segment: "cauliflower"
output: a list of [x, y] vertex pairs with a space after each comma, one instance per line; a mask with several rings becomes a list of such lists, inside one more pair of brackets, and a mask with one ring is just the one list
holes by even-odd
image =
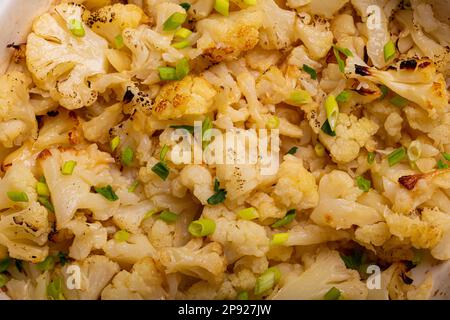
[[385, 71], [381, 71], [375, 68], [366, 66], [363, 61], [359, 61], [355, 58], [349, 58], [347, 61], [346, 73], [354, 77], [361, 77], [379, 83], [383, 84], [399, 95], [417, 104], [428, 112], [429, 116], [435, 119], [446, 110], [448, 101], [448, 94], [446, 88], [446, 83], [442, 74], [436, 72], [436, 68], [432, 61], [427, 58], [411, 58], [399, 61], [395, 67], [392, 67]]
[[283, 162], [280, 167], [277, 174], [277, 182], [273, 190], [273, 197], [286, 208], [294, 208], [301, 210], [315, 207], [319, 200], [318, 189], [313, 175], [309, 171], [304, 168], [302, 160], [292, 155], [286, 155]]
[[36, 202], [31, 202], [27, 208], [17, 212], [10, 210], [3, 212], [0, 216], [0, 244], [8, 248], [9, 256], [17, 259], [34, 262], [35, 263], [43, 261], [48, 256], [48, 246], [46, 246], [48, 236], [51, 230], [51, 226], [48, 219], [48, 213], [47, 209]]
[[375, 142], [371, 137], [377, 133], [379, 127], [376, 123], [369, 119], [364, 117], [359, 119], [353, 115], [348, 115], [340, 112], [335, 131], [337, 136], [333, 137], [321, 131], [319, 135], [320, 140], [330, 152], [331, 156], [335, 162], [342, 163], [349, 162], [357, 158], [361, 147], [365, 147], [369, 150], [374, 150], [375, 146]]
[[[74, 263], [68, 264], [62, 269], [62, 273], [64, 280], [63, 292], [65, 297], [70, 300], [95, 300], [99, 298], [102, 291], [114, 276], [120, 269], [118, 264], [109, 260], [107, 257], [98, 255], [92, 255], [85, 259], [85, 260]], [[80, 289], [70, 289], [65, 286], [71, 281], [70, 277], [77, 275], [73, 272], [69, 272], [68, 268], [73, 268], [78, 267], [81, 273], [80, 276], [81, 283], [80, 284]]]
[[87, 26], [88, 26], [96, 33], [109, 41], [111, 45], [115, 45], [115, 40], [117, 36], [121, 36], [124, 29], [129, 28], [136, 28], [141, 24], [146, 22], [146, 17], [142, 9], [133, 4], [125, 4], [116, 3], [116, 4], [103, 7], [91, 13], [89, 17], [85, 21]]
[[177, 248], [163, 248], [160, 252], [160, 262], [166, 269], [166, 273], [171, 274], [169, 273], [179, 272], [189, 276], [202, 279], [212, 283], [216, 283], [221, 281], [226, 268], [226, 264], [225, 260], [222, 256], [222, 246], [216, 242], [207, 243], [204, 247], [202, 239], [196, 238], [187, 243], [185, 246]]
[[163, 275], [158, 270], [155, 265], [155, 263], [151, 258], [147, 257], [140, 260], [134, 264], [130, 272], [123, 270], [116, 274], [111, 283], [103, 289], [101, 296], [102, 300], [139, 300], [143, 299], [150, 300], [158, 300], [167, 298], [167, 294], [163, 288]]
[[204, 205], [206, 205], [208, 199], [214, 194], [212, 177], [210, 173], [207, 168], [197, 165], [191, 165], [183, 168], [180, 174], [181, 183], [185, 186], [192, 191], [193, 195]]
[[436, 119], [431, 119], [428, 115], [426, 111], [420, 108], [409, 107], [405, 107], [404, 111], [410, 125], [413, 129], [419, 130], [425, 133], [432, 139], [436, 142], [437, 145], [441, 146], [450, 144], [450, 114], [447, 113], [440, 117]]
[[273, 66], [259, 77], [256, 84], [256, 90], [259, 98], [262, 103], [267, 104], [277, 104], [282, 102], [288, 99], [291, 92], [294, 90], [296, 82], [294, 78], [293, 81], [290, 81], [284, 77], [283, 73], [277, 67]]
[[257, 210], [259, 215], [259, 219], [262, 221], [269, 218], [282, 218], [285, 214], [285, 210], [283, 210], [276, 205], [274, 198], [270, 196], [266, 193], [261, 192], [257, 192], [250, 197], [247, 201], [251, 205]]
[[146, 257], [156, 257], [156, 252], [146, 236], [141, 234], [131, 234], [127, 240], [123, 242], [120, 242], [114, 239], [109, 240], [103, 247], [103, 251], [105, 252], [106, 256], [110, 258], [111, 260], [126, 264], [133, 264], [142, 259]]
[[47, 287], [50, 281], [50, 274], [46, 271], [38, 276], [34, 279], [10, 279], [6, 284], [6, 288], [8, 291], [8, 295], [14, 300], [47, 300]]
[[158, 83], [160, 80], [158, 68], [168, 64], [175, 65], [176, 62], [184, 58], [183, 54], [171, 46], [171, 38], [161, 34], [153, 30], [146, 25], [142, 25], [135, 29], [127, 28], [122, 33], [125, 46], [131, 51], [131, 75], [135, 76], [142, 81], [143, 84], [151, 84]]
[[[71, 220], [78, 209], [88, 209], [92, 211], [95, 219], [100, 220], [106, 220], [113, 215], [118, 206], [120, 201], [111, 201], [99, 194], [90, 192], [91, 187], [103, 187], [107, 185], [111, 185], [114, 181], [110, 170], [110, 164], [114, 161], [109, 154], [105, 153], [99, 151], [97, 145], [90, 145], [87, 149], [81, 150], [70, 149], [63, 152], [57, 149], [44, 150], [39, 157], [41, 166], [49, 188], [51, 193], [55, 210], [57, 229], [59, 230], [65, 227], [67, 223]], [[72, 175], [62, 175], [61, 168], [64, 163], [69, 160], [77, 162]]]
[[209, 207], [204, 208], [202, 216], [214, 220], [216, 224], [215, 232], [210, 236], [211, 240], [222, 244], [227, 261], [231, 263], [244, 256], [251, 255], [249, 256], [261, 257], [265, 255], [269, 248], [269, 239], [263, 226], [251, 221], [245, 220], [235, 220], [236, 218], [234, 214], [223, 207], [217, 206], [213, 208]]
[[205, 114], [211, 111], [216, 93], [216, 91], [207, 81], [200, 77], [187, 76], [183, 80], [171, 82], [163, 86], [160, 91], [154, 102], [152, 114], [159, 120], [177, 119], [192, 116]]
[[36, 138], [37, 134], [37, 124], [33, 110], [29, 101], [28, 88], [30, 84], [30, 79], [20, 72], [10, 72], [0, 77], [0, 144], [7, 148], [19, 145], [29, 138]]
[[[25, 208], [31, 203], [37, 201], [37, 195], [35, 190], [37, 181], [34, 177], [30, 169], [24, 163], [16, 162], [9, 167], [4, 176], [0, 181], [0, 210], [13, 207], [18, 207]], [[23, 192], [26, 194], [29, 201], [25, 202], [15, 202], [10, 199], [7, 195], [8, 192]]]
[[139, 233], [141, 224], [144, 219], [146, 214], [155, 210], [157, 210], [155, 206], [150, 200], [145, 200], [138, 203], [124, 206], [120, 206], [113, 216], [113, 220], [116, 225], [120, 228], [128, 231], [132, 233]]
[[323, 299], [324, 295], [333, 287], [338, 289], [344, 299], [355, 300], [365, 299], [368, 293], [368, 289], [364, 283], [360, 281], [358, 271], [347, 269], [338, 252], [333, 250], [323, 250], [318, 253], [314, 263], [301, 274], [293, 278], [281, 288], [273, 297], [274, 300], [294, 300]]
[[111, 106], [104, 109], [102, 113], [86, 122], [82, 123], [81, 127], [82, 127], [84, 135], [88, 141], [97, 141], [101, 143], [106, 143], [109, 139], [109, 130], [113, 127], [117, 125], [121, 121], [123, 117], [122, 112], [122, 106], [121, 102]]
[[336, 241], [341, 240], [350, 239], [350, 235], [348, 232], [340, 230], [336, 230], [332, 228], [320, 226], [311, 223], [307, 223], [294, 226], [293, 228], [289, 229], [289, 236], [287, 241], [282, 245], [289, 246], [306, 246], [319, 244], [331, 241]]
[[107, 232], [105, 228], [103, 228], [102, 224], [98, 222], [88, 223], [84, 220], [86, 219], [78, 218], [70, 221], [65, 227], [72, 232], [75, 237], [70, 248], [69, 256], [77, 260], [83, 260], [89, 255], [91, 251], [96, 249], [100, 249], [106, 244], [107, 238]]
[[333, 33], [329, 29], [329, 23], [322, 19], [317, 19], [311, 24], [307, 24], [299, 21], [296, 26], [296, 31], [300, 39], [307, 48], [309, 53], [313, 59], [319, 59], [325, 57], [331, 48], [333, 44]]
[[259, 0], [255, 6], [251, 7], [251, 10], [257, 10], [263, 13], [262, 27], [260, 31], [259, 39], [260, 39], [259, 43], [262, 48], [267, 50], [276, 49], [286, 49], [295, 41], [296, 37], [294, 25], [295, 25], [296, 17], [295, 12], [286, 10], [280, 8], [274, 0]]
[[53, 99], [57, 101], [64, 107], [71, 110], [91, 105], [97, 100], [97, 92], [89, 88], [89, 78], [97, 74], [106, 73], [107, 63], [105, 52], [108, 46], [106, 41], [84, 26], [85, 32], [84, 37], [75, 37], [68, 28], [72, 20], [81, 22], [84, 9], [81, 5], [71, 4], [62, 4], [55, 7], [51, 13], [47, 13], [39, 17], [33, 24], [33, 32], [28, 35], [26, 55], [28, 68], [32, 75], [34, 81], [39, 88], [49, 92]]
[[253, 49], [257, 44], [259, 40], [259, 29], [262, 25], [263, 15], [261, 12], [249, 9], [233, 12], [227, 17], [215, 15], [202, 20], [197, 23], [197, 30], [200, 36], [197, 42], [197, 48], [202, 50], [203, 55], [213, 62], [219, 62], [225, 60], [229, 61], [235, 59], [243, 52]]
[[384, 222], [379, 222], [372, 225], [367, 225], [357, 228], [355, 232], [355, 239], [362, 244], [378, 246], [382, 246], [391, 236], [388, 225]]
[[319, 225], [326, 226], [330, 226], [336, 229], [346, 229], [350, 228], [354, 225], [361, 226], [373, 224], [383, 220], [382, 216], [378, 211], [371, 207], [356, 202], [357, 198], [362, 192], [355, 184], [354, 180], [346, 173], [342, 171], [334, 170], [328, 174], [324, 175], [320, 181], [319, 186], [319, 203], [312, 213], [310, 217], [313, 221]]
[[334, 14], [338, 12], [345, 4], [349, 2], [349, 0], [334, 0], [325, 2], [321, 0], [311, 0], [307, 5], [301, 9], [309, 12], [314, 15], [318, 15], [322, 16], [326, 18], [332, 18]]

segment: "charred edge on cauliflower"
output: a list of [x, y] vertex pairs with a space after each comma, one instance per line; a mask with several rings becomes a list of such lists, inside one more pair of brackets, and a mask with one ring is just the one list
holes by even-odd
[[403, 176], [398, 179], [398, 182], [407, 189], [410, 190], [414, 189], [414, 188], [419, 180], [425, 178], [430, 179], [438, 175], [450, 173], [450, 169], [439, 169], [441, 170], [436, 170], [428, 173], [422, 174], [418, 174]]
[[362, 76], [367, 76], [371, 75], [370, 71], [368, 67], [359, 65], [355, 65], [355, 73]]
[[44, 160], [53, 155], [52, 154], [49, 149], [43, 149], [45, 150], [41, 151], [37, 157], [37, 160]]

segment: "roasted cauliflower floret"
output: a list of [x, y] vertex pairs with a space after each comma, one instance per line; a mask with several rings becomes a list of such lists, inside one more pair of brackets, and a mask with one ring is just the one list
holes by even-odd
[[377, 83], [383, 84], [399, 95], [417, 104], [428, 112], [428, 114], [431, 118], [435, 119], [446, 110], [448, 102], [448, 95], [446, 83], [444, 77], [441, 73], [436, 73], [436, 68], [433, 62], [427, 58], [423, 58], [419, 59], [415, 58], [405, 59], [398, 62], [396, 66], [385, 71], [379, 70], [373, 67], [367, 67], [364, 63], [353, 58], [349, 58], [354, 61], [347, 64], [346, 70], [353, 76], [366, 78]]
[[196, 238], [187, 243], [185, 246], [176, 248], [174, 247], [161, 249], [160, 254], [160, 262], [166, 269], [166, 273], [171, 274], [169, 273], [179, 272], [192, 277], [199, 278], [214, 283], [220, 282], [223, 276], [226, 266], [225, 260], [222, 256], [222, 246], [216, 242], [209, 243], [203, 246], [203, 242], [202, 239]]
[[[70, 300], [95, 300], [99, 298], [102, 291], [117, 272], [119, 272], [120, 268], [118, 264], [109, 260], [107, 257], [98, 255], [92, 255], [82, 261], [66, 265], [62, 270], [64, 287], [63, 288], [64, 296]], [[71, 271], [78, 267], [80, 272], [81, 272], [79, 280], [80, 280], [80, 289], [68, 289], [66, 284], [71, 283], [73, 276], [77, 277], [76, 272]]]
[[82, 218], [72, 219], [67, 225], [66, 228], [72, 232], [75, 237], [70, 248], [69, 252], [69, 256], [77, 260], [83, 260], [89, 255], [91, 251], [96, 249], [100, 249], [106, 244], [107, 238], [107, 232], [100, 222], [88, 223]]
[[262, 25], [263, 15], [261, 12], [248, 9], [235, 12], [233, 12], [227, 17], [217, 15], [201, 20], [197, 24], [197, 30], [201, 36], [197, 42], [197, 48], [201, 49], [204, 56], [213, 62], [219, 62], [225, 60], [229, 61], [235, 59], [244, 52], [250, 50], [256, 46], [259, 40], [259, 29]]
[[311, 218], [317, 225], [330, 226], [336, 229], [347, 229], [354, 225], [362, 226], [384, 220], [378, 211], [371, 207], [357, 203], [357, 198], [362, 192], [355, 184], [354, 180], [346, 173], [342, 171], [334, 170], [328, 174], [324, 175], [320, 181], [319, 186], [319, 203], [312, 213]]
[[185, 167], [180, 173], [180, 180], [182, 184], [190, 190], [193, 194], [203, 205], [207, 205], [207, 200], [214, 194], [213, 185], [213, 180], [209, 170], [205, 167], [197, 165], [191, 165]]
[[359, 119], [353, 115], [348, 115], [344, 113], [340, 113], [335, 131], [337, 136], [333, 137], [321, 131], [319, 136], [321, 141], [330, 152], [330, 154], [334, 161], [341, 163], [349, 162], [357, 158], [358, 155], [361, 148], [365, 147], [369, 150], [375, 150], [375, 142], [372, 138], [378, 130], [379, 126], [371, 120], [363, 117], [364, 118]]
[[146, 257], [155, 257], [157, 253], [146, 236], [142, 234], [131, 234], [126, 241], [118, 241], [114, 239], [109, 240], [104, 246], [103, 249], [106, 255], [112, 260], [121, 263], [129, 264], [133, 264], [142, 259]]
[[143, 299], [150, 300], [154, 300], [165, 299], [167, 295], [162, 286], [164, 277], [156, 267], [154, 262], [151, 258], [147, 257], [134, 264], [130, 272], [123, 270], [114, 277], [111, 283], [102, 291], [101, 298], [104, 300], [139, 300]]
[[211, 219], [215, 221], [216, 227], [215, 232], [210, 236], [211, 240], [215, 241], [222, 244], [227, 261], [231, 263], [244, 256], [248, 256], [263, 257], [269, 249], [269, 239], [263, 226], [251, 221], [243, 220], [236, 220], [235, 214], [229, 211], [224, 207], [216, 207], [213, 208], [209, 207], [205, 207], [203, 211], [203, 217]]
[[105, 6], [97, 10], [92, 12], [85, 22], [94, 32], [107, 39], [111, 44], [115, 46], [115, 41], [116, 37], [121, 36], [124, 29], [129, 28], [136, 28], [147, 20], [146, 16], [141, 8], [133, 4], [125, 4], [117, 3], [113, 5]]
[[[96, 145], [92, 145], [84, 150], [70, 150], [63, 152], [57, 149], [44, 150], [39, 157], [42, 169], [52, 196], [58, 230], [64, 228], [68, 222], [72, 219], [75, 213], [79, 209], [88, 209], [92, 211], [95, 219], [100, 220], [105, 220], [112, 216], [119, 205], [119, 201], [108, 200], [100, 194], [91, 192], [91, 187], [105, 187], [112, 184], [114, 180], [111, 171], [110, 164], [114, 162], [110, 155], [99, 151]], [[68, 161], [76, 161], [73, 173], [70, 175], [63, 175], [60, 168]]]
[[299, 37], [308, 50], [308, 51], [313, 59], [319, 59], [325, 57], [331, 48], [333, 44], [333, 33], [329, 30], [330, 26], [325, 20], [321, 19], [316, 19], [314, 23], [308, 24], [302, 22], [298, 22], [296, 26], [296, 30]]
[[26, 55], [28, 68], [32, 75], [34, 81], [39, 88], [49, 92], [53, 99], [57, 101], [64, 107], [71, 110], [91, 105], [97, 100], [97, 93], [89, 87], [89, 78], [98, 74], [106, 73], [107, 63], [105, 52], [108, 46], [106, 41], [84, 25], [85, 35], [81, 37], [74, 36], [69, 29], [71, 22], [76, 21], [81, 23], [84, 10], [82, 6], [74, 4], [62, 4], [55, 7], [52, 11], [39, 17], [33, 24], [33, 32], [28, 35]]
[[317, 300], [323, 299], [325, 294], [333, 287], [338, 289], [344, 299], [355, 300], [366, 299], [368, 292], [366, 284], [360, 281], [359, 273], [355, 270], [347, 269], [338, 252], [333, 250], [322, 250], [317, 255], [314, 263], [301, 274], [290, 279], [272, 298], [278, 300], [286, 299], [289, 300]]
[[318, 188], [316, 184], [314, 176], [307, 170], [303, 166], [302, 160], [291, 155], [286, 155], [279, 169], [277, 175], [278, 180], [274, 188], [273, 193], [274, 198], [286, 208], [295, 208], [299, 210], [316, 207], [319, 199]]
[[29, 100], [28, 88], [30, 84], [30, 79], [20, 72], [10, 72], [0, 77], [0, 142], [4, 147], [9, 148], [19, 145], [29, 138], [36, 138], [37, 132], [37, 124], [34, 112]]
[[200, 77], [187, 76], [182, 81], [175, 81], [167, 84], [162, 87], [160, 92], [156, 98], [153, 107], [153, 115], [160, 120], [177, 119], [192, 116], [205, 114], [210, 111], [213, 104], [213, 99], [216, 94], [216, 90], [207, 81]]

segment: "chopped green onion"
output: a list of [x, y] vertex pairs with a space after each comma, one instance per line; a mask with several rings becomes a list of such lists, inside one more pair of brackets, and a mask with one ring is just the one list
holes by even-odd
[[388, 156], [388, 162], [391, 167], [400, 162], [406, 157], [406, 151], [404, 147], [401, 147], [391, 152]]
[[116, 201], [119, 199], [118, 197], [110, 185], [105, 186], [107, 187], [96, 187], [94, 188], [97, 193], [101, 195], [105, 198], [110, 201]]
[[306, 103], [310, 103], [312, 100], [311, 95], [305, 90], [293, 90], [295, 91], [291, 92], [288, 102], [294, 105], [301, 105]]
[[120, 49], [123, 48], [124, 44], [124, 41], [122, 35], [118, 34], [120, 35], [118, 35], [114, 38], [114, 42], [116, 49]]
[[278, 228], [286, 225], [290, 223], [295, 220], [296, 215], [296, 211], [295, 209], [291, 209], [286, 213], [285, 217], [282, 218], [277, 220], [277, 221], [270, 226], [273, 228]]
[[10, 191], [6, 193], [8, 194], [7, 195], [10, 200], [14, 202], [27, 202], [30, 200], [25, 192], [17, 191]]
[[169, 150], [169, 146], [168, 146], [165, 144], [162, 148], [160, 152], [160, 160], [163, 161], [164, 161]]
[[125, 230], [119, 230], [121, 231], [117, 231], [114, 235], [114, 239], [118, 242], [125, 242], [129, 239], [130, 235], [130, 233]]
[[239, 211], [237, 215], [242, 219], [245, 220], [251, 220], [255, 219], [259, 217], [259, 215], [256, 209], [252, 207], [248, 208], [246, 208]]
[[36, 186], [36, 191], [39, 196], [49, 197], [50, 196], [50, 192], [48, 187], [46, 183], [40, 182], [38, 182]]
[[442, 160], [441, 158], [437, 163], [438, 170], [439, 169], [445, 169], [449, 168], [448, 164], [443, 161]]
[[120, 137], [117, 136], [113, 138], [110, 143], [110, 147], [112, 152], [114, 152], [119, 145], [120, 143]]
[[243, 0], [244, 4], [249, 5], [255, 5], [257, 2], [257, 0]]
[[189, 226], [188, 231], [195, 237], [202, 237], [210, 235], [214, 233], [216, 226], [216, 225], [214, 221], [210, 219], [198, 219], [200, 220], [192, 221]]
[[186, 130], [190, 133], [193, 134], [194, 132], [194, 126], [184, 125], [171, 125], [170, 128], [177, 129], [182, 129]]
[[389, 40], [384, 46], [384, 50], [383, 48], [384, 54], [384, 58], [385, 62], [387, 62], [393, 58], [395, 56], [396, 50], [394, 42], [391, 40]]
[[382, 100], [387, 96], [389, 92], [389, 88], [387, 86], [383, 85], [382, 85], [378, 88], [381, 90], [382, 94], [380, 98]]
[[298, 150], [298, 147], [295, 146], [290, 149], [289, 150], [287, 153], [288, 154], [294, 155]]
[[176, 74], [176, 69], [172, 67], [160, 67], [158, 68], [160, 79], [166, 81], [175, 80], [177, 79]]
[[348, 101], [350, 97], [350, 92], [345, 90], [343, 91], [337, 96], [336, 97], [336, 101], [340, 103], [344, 103]]
[[77, 37], [84, 37], [85, 35], [85, 30], [83, 26], [82, 21], [75, 19], [71, 19], [69, 22], [69, 29], [72, 34]]
[[317, 156], [319, 157], [323, 157], [325, 154], [325, 150], [324, 146], [320, 143], [318, 143], [314, 146], [314, 150]]
[[240, 292], [239, 292], [237, 296], [237, 300], [249, 300], [249, 295], [247, 291], [242, 291]]
[[336, 128], [339, 115], [339, 107], [337, 103], [334, 95], [330, 95], [326, 98], [325, 102], [325, 106], [327, 117], [328, 122], [332, 131], [335, 131], [335, 127]]
[[135, 181], [134, 181], [128, 189], [128, 192], [132, 193], [135, 192], [136, 189], [139, 185], [139, 181], [137, 180]]
[[68, 259], [68, 254], [63, 252], [58, 252], [57, 256], [58, 258], [59, 264], [60, 262], [61, 266], [63, 266], [68, 262], [69, 258]]
[[3, 274], [0, 274], [0, 288], [1, 288], [6, 285], [6, 284], [8, 281], [9, 280], [7, 276]]
[[184, 2], [185, 3], [181, 3], [180, 6], [187, 11], [190, 9], [191, 5], [190, 3]]
[[371, 181], [364, 178], [365, 177], [359, 176], [356, 178], [356, 182], [359, 189], [365, 192], [368, 192], [370, 190], [371, 186]]
[[187, 76], [190, 70], [189, 62], [187, 58], [182, 58], [176, 65], [175, 71], [176, 75], [176, 79], [179, 80], [183, 79], [186, 75]]
[[144, 215], [143, 220], [145, 220], [151, 217], [156, 213], [157, 213], [157, 210], [151, 210], [149, 211]]
[[450, 161], [450, 153], [444, 152], [443, 151], [442, 155], [445, 160]]
[[211, 197], [207, 199], [207, 203], [211, 205], [216, 205], [221, 203], [225, 200], [227, 193], [228, 192], [224, 189], [219, 188], [220, 184], [220, 183], [217, 178], [216, 180], [215, 178], [214, 187], [215, 194], [211, 196]]
[[419, 265], [422, 261], [424, 257], [424, 251], [422, 250], [415, 249], [413, 250], [414, 254], [413, 259], [411, 261], [415, 266]]
[[202, 148], [205, 149], [209, 144], [211, 140], [211, 129], [213, 128], [213, 124], [210, 118], [208, 117], [207, 117], [203, 120], [202, 125]]
[[289, 237], [289, 233], [276, 233], [278, 234], [274, 234], [272, 239], [271, 242], [272, 245], [281, 245], [285, 243], [288, 239]]
[[44, 271], [49, 271], [54, 269], [55, 265], [56, 262], [54, 257], [52, 256], [47, 256], [45, 260], [37, 264], [36, 263], [36, 267], [39, 271], [43, 272]]
[[174, 36], [181, 39], [185, 39], [189, 37], [192, 33], [192, 31], [186, 28], [180, 28], [175, 32]]
[[46, 183], [46, 179], [45, 176], [41, 176], [38, 181], [44, 183]]
[[254, 290], [255, 295], [260, 295], [273, 288], [273, 287], [279, 280], [281, 278], [281, 274], [277, 267], [272, 267], [268, 269], [262, 274], [262, 275], [257, 278]]
[[373, 164], [375, 159], [376, 154], [374, 153], [376, 152], [369, 152], [367, 156], [367, 160], [368, 164]]
[[11, 260], [9, 257], [7, 257], [1, 260], [0, 261], [0, 273], [1, 273], [7, 270], [10, 264]]
[[316, 70], [309, 66], [305, 64], [303, 66], [303, 70], [308, 73], [311, 77], [311, 79], [316, 80], [317, 78], [317, 74]]
[[15, 266], [18, 271], [21, 272], [23, 271], [23, 261], [18, 259], [15, 259]]
[[418, 160], [420, 158], [422, 150], [422, 146], [420, 142], [421, 141], [416, 140], [411, 142], [407, 149], [407, 155], [410, 161], [414, 162]]
[[401, 108], [407, 105], [408, 104], [408, 100], [404, 98], [399, 95], [397, 95], [390, 99], [390, 103], [395, 106]]
[[172, 47], [176, 49], [183, 49], [190, 46], [190, 41], [188, 40], [182, 40], [184, 41], [177, 42], [172, 44]]
[[121, 160], [122, 164], [126, 166], [130, 166], [132, 164], [134, 157], [134, 152], [130, 147], [126, 147], [122, 152], [121, 156]]
[[279, 126], [280, 125], [280, 121], [278, 117], [277, 116], [273, 116], [269, 118], [266, 123], [266, 127], [269, 129], [277, 129]]
[[349, 49], [345, 48], [341, 48], [334, 45], [333, 46], [333, 52], [338, 63], [339, 69], [343, 74], [345, 71], [345, 64], [344, 60], [340, 57], [340, 53], [344, 54], [347, 57], [352, 57], [353, 55], [351, 51]]
[[53, 212], [54, 214], [55, 210], [53, 205], [50, 201], [48, 197], [44, 197], [40, 196], [39, 198], [38, 196], [38, 202], [51, 212]]
[[187, 14], [178, 12], [174, 12], [164, 23], [163, 26], [163, 30], [166, 31], [171, 31], [175, 30], [182, 25], [185, 21], [187, 17]]
[[175, 213], [165, 210], [159, 215], [159, 218], [167, 223], [171, 223], [175, 222], [178, 218], [178, 215]]
[[214, 9], [219, 13], [224, 16], [228, 16], [229, 14], [229, 0], [215, 0]]
[[169, 175], [169, 169], [166, 164], [162, 162], [159, 162], [155, 164], [151, 169], [154, 173], [158, 175], [161, 179], [165, 181]]
[[355, 270], [359, 270], [360, 269], [363, 262], [363, 253], [360, 251], [355, 250], [351, 255], [340, 254], [340, 256], [346, 267], [346, 268]]
[[338, 300], [340, 298], [341, 294], [340, 290], [335, 287], [333, 287], [324, 295], [324, 299], [327, 300]]
[[58, 278], [50, 282], [50, 283], [47, 287], [47, 295], [50, 300], [65, 300], [65, 298], [62, 291], [63, 291], [63, 282], [62, 278]]
[[77, 164], [77, 162], [73, 160], [69, 160], [64, 163], [61, 169], [61, 173], [64, 175], [72, 175], [73, 172], [75, 167]]
[[323, 123], [323, 124], [321, 128], [322, 131], [328, 135], [333, 137], [336, 136], [336, 132], [331, 129], [328, 119]]

